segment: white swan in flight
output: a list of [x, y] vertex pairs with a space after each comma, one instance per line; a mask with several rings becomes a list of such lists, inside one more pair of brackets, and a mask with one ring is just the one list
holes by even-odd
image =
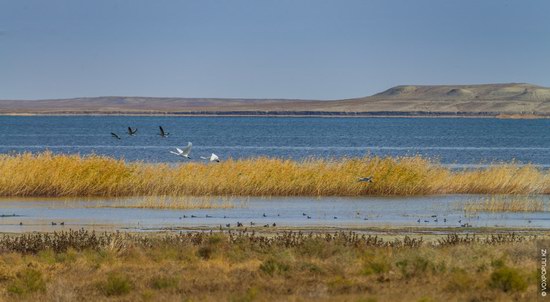
[[220, 160], [218, 156], [215, 154], [213, 152], [209, 158], [201, 156], [200, 158], [205, 160], [209, 160], [211, 162], [220, 162]]
[[192, 158], [189, 155], [191, 151], [192, 145], [191, 141], [190, 143], [189, 141], [188, 144], [185, 148], [181, 149], [180, 148], [176, 148], [177, 152], [171, 151], [170, 152], [170, 153], [190, 159]]

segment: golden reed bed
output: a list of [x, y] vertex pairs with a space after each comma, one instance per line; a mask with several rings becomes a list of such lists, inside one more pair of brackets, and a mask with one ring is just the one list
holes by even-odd
[[[431, 160], [420, 157], [370, 157], [333, 160], [315, 159], [297, 161], [269, 158], [258, 158], [239, 160], [230, 160], [213, 164], [190, 162], [178, 165], [137, 163], [131, 163], [103, 156], [55, 155], [50, 152], [36, 154], [0, 155], [0, 196], [34, 196], [51, 197], [74, 196], [148, 196], [159, 195], [182, 196], [363, 196], [367, 195], [394, 196], [441, 194], [550, 194], [550, 173], [533, 166], [502, 165], [471, 170], [452, 171]], [[356, 178], [373, 175], [374, 183], [359, 183]]]

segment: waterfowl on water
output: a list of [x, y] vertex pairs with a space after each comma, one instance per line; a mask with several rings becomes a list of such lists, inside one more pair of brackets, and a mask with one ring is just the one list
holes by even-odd
[[121, 139], [120, 136], [119, 136], [115, 133], [111, 132], [111, 136], [116, 139], [120, 140]]
[[136, 128], [134, 129], [130, 127], [128, 127], [128, 135], [133, 136], [135, 135], [138, 129]]

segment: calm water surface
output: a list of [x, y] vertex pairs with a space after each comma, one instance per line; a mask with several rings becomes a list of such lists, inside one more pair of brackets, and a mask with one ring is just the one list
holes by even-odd
[[[460, 167], [474, 165], [514, 161], [550, 167], [550, 119], [532, 120], [414, 118], [295, 118], [239, 117], [143, 117], [121, 116], [49, 116], [27, 117], [0, 116], [0, 153], [37, 152], [47, 150], [57, 153], [103, 154], [132, 161], [163, 162], [177, 162], [181, 160], [167, 152], [177, 146], [185, 146], [189, 140], [194, 145], [192, 154], [194, 158], [214, 152], [223, 159], [268, 156], [298, 159], [306, 157], [337, 157], [375, 155], [385, 155], [398, 156], [419, 154], [437, 159], [446, 164]], [[167, 138], [157, 136], [159, 124], [172, 134]], [[136, 136], [126, 135], [128, 125], [139, 129]], [[121, 135], [121, 140], [112, 139], [110, 131]]]
[[[448, 119], [419, 118], [409, 119], [371, 118], [277, 118], [255, 117], [148, 117], [113, 116], [16, 117], [0, 116], [0, 153], [8, 154], [49, 150], [56, 153], [75, 154], [101, 154], [133, 161], [160, 162], [180, 162], [180, 158], [172, 155], [167, 151], [193, 141], [193, 160], [213, 152], [223, 159], [265, 156], [298, 159], [309, 157], [339, 158], [372, 155], [390, 156], [421, 155], [437, 159], [444, 164], [456, 167], [466, 167], [513, 161], [550, 167], [550, 120]], [[36, 199], [26, 200], [0, 199], [0, 232], [49, 231], [81, 227], [97, 229], [156, 230], [180, 228], [210, 227], [241, 222], [249, 226], [250, 222], [260, 225], [276, 223], [280, 227], [359, 227], [384, 226], [457, 227], [466, 222], [478, 227], [521, 227], [550, 228], [550, 220], [545, 212], [531, 213], [496, 213], [464, 214], [460, 205], [476, 196], [433, 196], [412, 198], [303, 198], [249, 199], [245, 206], [228, 209], [178, 210], [133, 209], [108, 207], [121, 200], [90, 201], [81, 199], [60, 200]], [[172, 134], [166, 139], [157, 135], [159, 124]], [[126, 135], [127, 126], [138, 128], [137, 136]], [[65, 226], [51, 226], [52, 221], [65, 222]], [[122, 139], [118, 140], [111, 137], [110, 132], [118, 133]], [[197, 218], [182, 218], [193, 214]]]
[[[480, 196], [468, 195], [439, 196], [396, 198], [380, 198], [374, 197], [352, 198], [280, 198], [264, 199], [258, 198], [236, 199], [232, 201], [237, 207], [220, 209], [169, 210], [154, 209], [115, 208], [120, 205], [128, 206], [141, 200], [136, 198], [120, 199], [97, 199], [93, 200], [79, 199], [0, 199], [0, 222], [0, 231], [7, 232], [40, 231], [55, 231], [72, 228], [115, 229], [135, 231], [152, 231], [169, 229], [214, 228], [228, 224], [234, 227], [238, 221], [250, 228], [252, 223], [263, 229], [263, 225], [276, 223], [276, 227], [335, 227], [363, 228], [372, 227], [385, 227], [456, 228], [463, 224], [468, 223], [475, 227], [541, 228], [550, 229], [550, 219], [547, 212], [503, 213], [464, 213], [463, 208], [466, 203], [479, 200]], [[550, 196], [543, 196], [538, 198], [547, 210], [550, 203]], [[65, 225], [51, 226], [52, 221], [57, 223], [64, 221]]]

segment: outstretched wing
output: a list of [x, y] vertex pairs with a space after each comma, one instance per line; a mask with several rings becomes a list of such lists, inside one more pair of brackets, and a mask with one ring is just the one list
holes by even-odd
[[[181, 154], [173, 151], [168, 151], [171, 153], [176, 155], [180, 155]], [[178, 148], [178, 150], [179, 150], [179, 149]]]
[[159, 126], [160, 131], [160, 135], [163, 136], [165, 136], [165, 133], [162, 126]]
[[190, 143], [189, 141], [188, 144], [183, 150], [179, 150], [181, 151], [183, 155], [189, 155], [191, 151], [192, 145], [191, 141]]
[[210, 159], [210, 161], [219, 161], [219, 158], [216, 154], [212, 153]]

